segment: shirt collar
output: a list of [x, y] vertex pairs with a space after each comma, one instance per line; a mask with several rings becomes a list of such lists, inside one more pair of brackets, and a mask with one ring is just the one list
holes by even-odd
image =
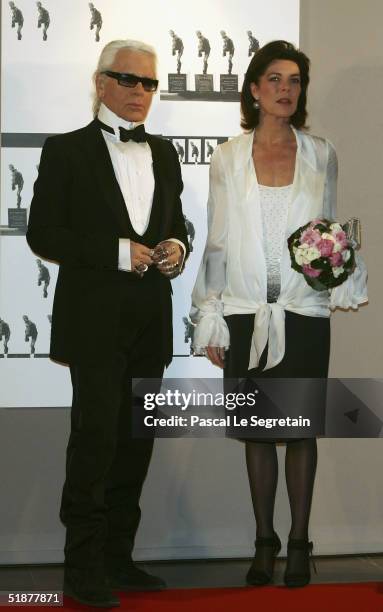
[[119, 141], [119, 126], [129, 130], [133, 129], [144, 122], [131, 122], [126, 120], [122, 118], [117, 115], [104, 104], [102, 102], [98, 114], [98, 119], [113, 129], [116, 137]]

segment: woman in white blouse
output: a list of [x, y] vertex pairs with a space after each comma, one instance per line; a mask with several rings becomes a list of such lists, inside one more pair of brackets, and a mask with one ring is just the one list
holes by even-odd
[[[313, 290], [301, 275], [291, 268], [287, 239], [297, 228], [316, 218], [334, 219], [336, 215], [337, 158], [333, 146], [325, 139], [312, 136], [305, 132], [307, 87], [309, 82], [309, 59], [286, 41], [275, 41], [262, 47], [252, 58], [246, 74], [241, 96], [242, 125], [245, 133], [217, 147], [211, 160], [207, 243], [193, 293], [191, 318], [196, 325], [194, 336], [194, 351], [206, 354], [212, 363], [224, 369], [224, 377], [326, 378], [328, 373], [330, 338], [329, 314], [331, 306], [355, 307], [366, 299], [364, 269], [357, 270], [349, 280], [330, 294]], [[287, 440], [286, 449], [286, 478], [292, 521], [289, 535], [287, 565], [284, 579], [287, 586], [303, 586], [310, 581], [309, 554], [313, 545], [308, 539], [308, 526], [317, 460], [316, 438]], [[275, 440], [246, 440], [246, 459], [257, 529], [256, 554], [247, 576], [248, 584], [263, 585], [271, 581], [275, 557], [282, 546], [273, 526], [274, 505], [278, 474], [278, 466]]]

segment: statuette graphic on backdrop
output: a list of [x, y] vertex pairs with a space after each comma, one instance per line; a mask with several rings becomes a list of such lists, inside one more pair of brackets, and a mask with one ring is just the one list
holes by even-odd
[[[250, 29], [241, 31], [247, 35], [248, 47], [235, 43], [235, 31], [229, 31], [224, 29], [212, 31], [197, 30], [193, 33], [188, 33], [177, 29], [168, 30], [171, 39], [171, 43], [168, 64], [170, 69], [168, 73], [168, 89], [161, 89], [160, 100], [179, 101], [204, 101], [239, 102], [241, 85], [239, 74], [243, 79], [248, 63], [248, 57], [253, 55], [259, 48], [259, 42]], [[190, 42], [195, 33], [197, 40], [197, 45]]]
[[43, 36], [43, 41], [47, 41], [47, 33], [50, 23], [50, 15], [47, 9], [43, 7], [41, 2], [40, 1], [36, 2], [36, 3], [38, 11], [38, 19], [37, 26], [39, 29], [42, 28]]
[[233, 60], [235, 49], [233, 41], [227, 34], [223, 29], [220, 32], [223, 42], [223, 50], [222, 55], [228, 59], [228, 65], [227, 74], [220, 74], [220, 92], [224, 94], [229, 93], [234, 93], [238, 92], [238, 74], [232, 74], [233, 64]]
[[[12, 164], [9, 164], [9, 170], [11, 174], [11, 190], [16, 192], [16, 207], [12, 206], [8, 208], [8, 227], [11, 233], [14, 232], [16, 235], [25, 233], [27, 224], [27, 209], [21, 207], [22, 203], [22, 192], [24, 185], [24, 179], [21, 171]], [[1, 233], [4, 233], [3, 226]]]
[[193, 351], [192, 344], [193, 346], [194, 326], [193, 324], [186, 315], [182, 319], [185, 328], [184, 333], [184, 343], [189, 344], [190, 355], [194, 354], [193, 353]]
[[22, 39], [22, 30], [24, 22], [24, 19], [22, 11], [17, 7], [13, 1], [9, 1], [9, 6], [11, 10], [11, 27], [15, 29], [17, 25], [17, 39], [20, 40]]
[[12, 191], [16, 191], [16, 195], [17, 199], [16, 203], [18, 208], [20, 208], [22, 200], [21, 195], [22, 190], [24, 185], [24, 180], [22, 174], [13, 164], [9, 164], [9, 169], [11, 173], [12, 177]]
[[90, 2], [88, 5], [91, 12], [90, 30], [96, 29], [95, 30], [95, 41], [98, 42], [100, 41], [100, 33], [102, 26], [102, 17], [100, 11], [95, 7], [93, 3]]
[[224, 30], [221, 30], [220, 34], [221, 34], [223, 41], [223, 57], [227, 57], [228, 59], [228, 74], [231, 75], [232, 73], [233, 63], [233, 59], [235, 50], [234, 45], [232, 39], [228, 37], [228, 36]]
[[30, 356], [34, 358], [35, 352], [35, 346], [38, 334], [37, 328], [35, 323], [29, 319], [28, 315], [23, 315], [23, 319], [25, 324], [25, 342], [30, 343]]
[[41, 259], [36, 259], [36, 263], [38, 268], [38, 276], [37, 285], [39, 286], [43, 285], [43, 297], [46, 298], [48, 297], [48, 287], [50, 283], [50, 273], [48, 268], [42, 263]]
[[247, 35], [249, 40], [249, 44], [248, 55], [249, 57], [255, 54], [258, 50], [260, 45], [259, 46], [259, 41], [254, 37], [251, 30], [247, 30]]
[[7, 357], [8, 353], [8, 344], [10, 337], [11, 334], [9, 324], [0, 317], [0, 343], [2, 340], [3, 344], [3, 353], [4, 357]]
[[182, 39], [178, 36], [177, 36], [173, 30], [170, 30], [170, 35], [172, 39], [172, 56], [176, 56], [177, 64], [177, 74], [180, 74], [182, 65], [181, 63], [181, 59], [183, 54], [184, 46]]
[[184, 217], [186, 229], [188, 237], [190, 252], [190, 254], [193, 250], [193, 243], [195, 236], [195, 231], [194, 224], [187, 218], [185, 214], [184, 213]]
[[183, 55], [184, 49], [184, 45], [183, 41], [180, 36], [177, 35], [174, 30], [170, 30], [169, 33], [171, 37], [172, 41], [171, 50], [171, 54], [176, 57], [176, 72], [172, 72], [168, 74], [168, 91], [177, 94], [186, 92], [187, 88], [187, 77], [186, 73], [181, 73], [182, 65], [181, 59]]

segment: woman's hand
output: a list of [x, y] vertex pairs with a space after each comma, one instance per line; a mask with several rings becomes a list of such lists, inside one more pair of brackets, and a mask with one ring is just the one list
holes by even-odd
[[224, 368], [225, 362], [224, 363], [225, 355], [225, 349], [220, 347], [208, 346], [206, 349], [206, 355], [213, 365], [215, 365], [222, 369]]

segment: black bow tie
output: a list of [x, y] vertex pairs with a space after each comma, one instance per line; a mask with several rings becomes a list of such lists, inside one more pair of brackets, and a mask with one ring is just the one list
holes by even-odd
[[147, 138], [144, 125], [141, 124], [130, 130], [128, 130], [122, 127], [119, 127], [120, 137], [121, 142], [126, 142], [132, 140], [137, 143], [146, 142]]
[[[133, 129], [129, 130], [119, 126], [120, 138], [121, 142], [126, 142], [132, 140], [138, 143], [147, 141], [147, 137], [144, 125], [140, 124]], [[102, 122], [97, 118], [96, 120], [100, 128], [111, 133], [115, 134], [114, 129], [107, 125]]]

